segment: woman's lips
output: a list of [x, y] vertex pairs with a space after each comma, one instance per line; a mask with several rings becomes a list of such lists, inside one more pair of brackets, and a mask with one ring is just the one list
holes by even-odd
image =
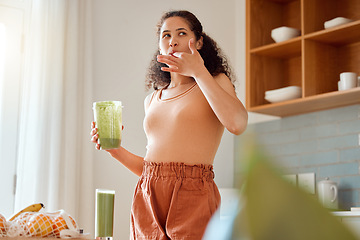
[[172, 53], [168, 54], [174, 57], [177, 57], [174, 55], [176, 52], [175, 50], [174, 52], [170, 52]]

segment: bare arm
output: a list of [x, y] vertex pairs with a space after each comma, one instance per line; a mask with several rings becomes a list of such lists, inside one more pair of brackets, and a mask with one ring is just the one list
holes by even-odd
[[209, 72], [204, 65], [204, 62], [194, 45], [194, 41], [190, 39], [189, 44], [190, 54], [183, 52], [177, 52], [172, 55], [158, 55], [157, 60], [168, 65], [168, 67], [163, 67], [162, 70], [194, 78], [198, 84], [200, 88], [220, 122], [232, 133], [238, 135], [242, 133], [246, 129], [248, 117], [247, 111], [239, 99], [237, 98], [236, 93], [230, 80], [225, 74], [220, 74], [214, 77]]
[[[124, 148], [120, 147], [121, 148], [115, 149], [106, 150], [110, 155], [116, 159], [131, 171], [135, 174], [139, 176], [142, 174], [144, 158], [131, 153]], [[100, 146], [98, 142], [98, 138], [97, 129], [95, 125], [95, 122], [92, 122], [91, 127], [92, 129], [90, 135], [92, 136], [91, 141], [95, 143], [96, 143], [95, 148], [99, 150], [100, 150]], [[150, 103], [151, 97], [154, 95], [150, 94], [145, 98], [144, 105], [145, 111], [147, 111], [148, 106]]]
[[[142, 172], [143, 164], [144, 159], [141, 157], [131, 153], [122, 147], [115, 149], [106, 150], [110, 155], [116, 159], [136, 175], [140, 176]], [[97, 129], [95, 125], [95, 122], [92, 122], [92, 128], [91, 133], [90, 133], [92, 137], [91, 140], [92, 142], [96, 143], [95, 148], [99, 150], [100, 150], [100, 146], [98, 142], [98, 136]]]
[[142, 174], [143, 164], [144, 159], [141, 157], [131, 153], [122, 147], [115, 149], [106, 150], [109, 154], [120, 162], [131, 171], [135, 174], [139, 176]]
[[241, 101], [237, 98], [236, 93], [231, 82], [225, 74], [220, 74], [214, 77], [205, 69], [205, 70], [195, 77], [195, 79], [214, 112], [218, 118], [221, 123], [227, 128], [227, 130], [236, 135], [238, 135], [245, 131], [247, 125], [248, 115], [246, 110]]

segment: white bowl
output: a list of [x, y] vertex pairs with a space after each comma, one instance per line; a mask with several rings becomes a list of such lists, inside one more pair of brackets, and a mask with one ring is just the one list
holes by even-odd
[[299, 29], [283, 26], [282, 27], [276, 28], [271, 31], [271, 35], [272, 39], [276, 42], [280, 42], [285, 41], [298, 36], [302, 33], [301, 32]]
[[324, 28], [326, 29], [334, 27], [340, 25], [348, 23], [353, 21], [353, 20], [346, 18], [342, 17], [338, 17], [336, 18], [335, 18], [331, 20], [324, 22]]
[[301, 91], [301, 87], [295, 86], [288, 86], [290, 87], [286, 87], [265, 92], [265, 99], [271, 103], [280, 102], [293, 99], [300, 98], [302, 94]]

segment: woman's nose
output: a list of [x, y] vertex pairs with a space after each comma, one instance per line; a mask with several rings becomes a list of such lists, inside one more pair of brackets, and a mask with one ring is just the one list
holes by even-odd
[[169, 47], [174, 47], [178, 45], [177, 41], [174, 39], [172, 39], [169, 44], [171, 46]]

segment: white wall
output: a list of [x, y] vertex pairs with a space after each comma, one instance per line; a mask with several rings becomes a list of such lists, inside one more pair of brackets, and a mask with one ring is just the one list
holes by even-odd
[[[143, 156], [145, 152], [146, 140], [142, 125], [144, 115], [143, 100], [147, 94], [144, 87], [144, 79], [150, 59], [157, 48], [157, 40], [155, 34], [157, 22], [164, 11], [175, 9], [186, 9], [192, 11], [203, 22], [204, 31], [214, 38], [228, 56], [239, 79], [238, 90], [240, 98], [244, 100], [245, 82], [245, 42], [244, 33], [245, 19], [244, 15], [245, 9], [245, 0], [228, 0], [224, 1], [212, 0], [184, 0], [180, 1], [170, 0], [135, 1], [123, 0], [94, 0], [93, 11], [93, 42], [94, 46], [93, 65], [93, 75], [94, 79], [93, 88], [94, 101], [101, 100], [121, 100], [125, 106], [123, 120], [125, 126], [122, 145], [131, 152]], [[129, 219], [132, 196], [137, 179], [138, 178], [113, 159], [105, 152], [94, 150], [93, 162], [95, 171], [95, 188], [107, 188], [116, 190], [115, 239], [127, 239], [129, 232]], [[221, 187], [233, 187], [233, 155], [234, 149], [233, 136], [226, 131], [215, 161], [216, 182]], [[93, 229], [88, 230], [93, 234]]]

